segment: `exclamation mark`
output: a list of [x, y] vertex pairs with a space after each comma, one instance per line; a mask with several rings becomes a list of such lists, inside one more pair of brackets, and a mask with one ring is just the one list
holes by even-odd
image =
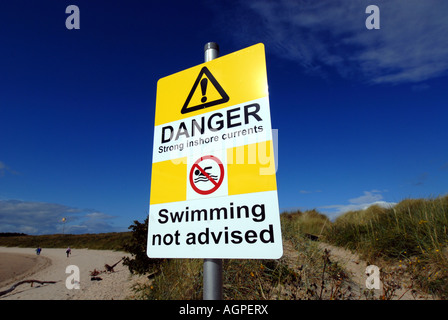
[[201, 87], [202, 95], [203, 96], [201, 100], [202, 103], [205, 103], [207, 101], [207, 97], [205, 96], [208, 82], [208, 79], [207, 78], [203, 78], [200, 83]]

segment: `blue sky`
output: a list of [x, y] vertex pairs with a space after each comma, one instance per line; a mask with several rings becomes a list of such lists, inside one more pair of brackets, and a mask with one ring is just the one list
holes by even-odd
[[[94, 1], [19, 0], [0, 2], [0, 232], [21, 232], [39, 234], [62, 232], [61, 217], [68, 217], [64, 231], [74, 233], [124, 231], [136, 220], [143, 221], [148, 214], [156, 88], [158, 79], [202, 63], [204, 44], [212, 40], [220, 45], [220, 54], [225, 55], [260, 42], [265, 43], [272, 123], [272, 127], [278, 130], [278, 160], [277, 183], [281, 210], [316, 209], [332, 218], [349, 209], [359, 209], [373, 203], [394, 203], [410, 197], [434, 197], [448, 193], [448, 107], [448, 23], [446, 19], [448, 4], [445, 0], [421, 0], [224, 1]], [[76, 4], [80, 10], [80, 30], [68, 30], [65, 25], [67, 5]], [[380, 10], [380, 29], [368, 30], [365, 25], [367, 5], [376, 4]]]

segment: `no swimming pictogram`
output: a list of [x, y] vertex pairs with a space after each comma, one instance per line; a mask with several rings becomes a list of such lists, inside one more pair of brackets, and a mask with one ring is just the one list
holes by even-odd
[[189, 177], [189, 182], [193, 190], [199, 194], [204, 195], [209, 195], [218, 190], [222, 183], [224, 179], [224, 166], [220, 159], [212, 155], [208, 155], [199, 158], [193, 165], [190, 170]]

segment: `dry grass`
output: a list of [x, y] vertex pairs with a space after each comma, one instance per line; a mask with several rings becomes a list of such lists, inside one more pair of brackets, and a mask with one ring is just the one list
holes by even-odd
[[[402, 201], [395, 208], [385, 209], [375, 205], [366, 210], [349, 212], [332, 223], [323, 215], [314, 210], [283, 213], [281, 217], [282, 232], [287, 249], [283, 258], [278, 260], [223, 260], [223, 291], [224, 299], [264, 300], [279, 299], [285, 300], [296, 299], [399, 299], [398, 293], [402, 286], [405, 278], [414, 286], [445, 299], [448, 291], [447, 238], [446, 229], [448, 225], [447, 211], [448, 197], [426, 200], [419, 199]], [[202, 299], [203, 260], [191, 259], [167, 259], [161, 264], [157, 274], [151, 282], [139, 288], [140, 297], [146, 299]], [[378, 296], [367, 290], [355, 294], [350, 286], [349, 278], [345, 271], [328, 252], [320, 250], [317, 243], [309, 240], [307, 234], [322, 235], [327, 240], [340, 246], [357, 250], [369, 261], [388, 261], [395, 268], [383, 268], [382, 273], [382, 293]]]
[[333, 244], [357, 251], [367, 260], [374, 262], [381, 259], [400, 266], [410, 275], [417, 286], [431, 294], [444, 298], [448, 298], [448, 256], [447, 252], [448, 238], [448, 196], [431, 199], [405, 199], [392, 208], [387, 209], [374, 206], [364, 210], [349, 212], [338, 218], [325, 233], [325, 239]]
[[79, 249], [84, 248], [100, 250], [123, 250], [123, 244], [128, 242], [131, 237], [131, 232], [121, 232], [119, 233], [82, 234], [78, 235], [68, 234], [41, 235], [35, 236], [31, 235], [7, 237], [0, 237], [0, 246], [11, 247], [20, 247], [35, 248], [39, 246], [46, 248], [65, 248], [68, 246]]
[[[350, 290], [345, 282], [347, 276], [337, 262], [332, 261], [330, 254], [319, 249], [316, 242], [311, 241], [298, 232], [293, 231], [301, 225], [297, 223], [298, 214], [290, 217], [284, 216], [282, 220], [282, 228], [287, 230], [284, 234], [289, 238], [284, 240], [287, 245], [284, 256], [280, 260], [257, 259], [235, 259], [223, 260], [223, 299], [228, 300], [289, 300], [308, 299], [312, 300], [321, 299], [347, 299], [352, 298]], [[142, 299], [160, 300], [158, 299], [169, 300], [202, 299], [203, 260], [197, 259], [166, 259], [160, 266], [153, 270], [156, 274], [151, 281], [136, 288], [138, 292], [137, 296]], [[319, 224], [320, 229], [325, 222]], [[306, 221], [301, 217], [300, 222]]]

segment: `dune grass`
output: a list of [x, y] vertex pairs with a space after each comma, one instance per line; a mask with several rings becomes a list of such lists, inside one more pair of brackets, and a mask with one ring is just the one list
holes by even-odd
[[366, 258], [373, 259], [378, 257], [389, 258], [398, 258], [407, 256], [431, 254], [445, 260], [442, 252], [448, 243], [448, 196], [432, 199], [405, 199], [392, 208], [384, 208], [374, 205], [364, 210], [348, 212], [338, 218], [325, 233], [325, 237], [334, 244], [355, 250], [363, 254]]
[[[395, 265], [412, 278], [413, 283], [424, 291], [443, 299], [448, 299], [448, 196], [428, 199], [405, 199], [393, 207], [387, 208], [372, 206], [364, 210], [347, 212], [332, 222], [324, 215], [315, 210], [288, 212], [282, 213], [280, 217], [284, 242], [291, 245], [289, 254], [278, 260], [242, 259], [223, 260], [223, 291], [224, 299], [260, 300], [265, 299], [346, 299], [353, 298], [349, 292], [343, 290], [344, 271], [334, 262], [329, 254], [319, 249], [315, 241], [310, 241], [306, 235], [319, 235], [319, 239], [357, 252], [369, 263], [381, 265], [385, 262]], [[151, 281], [139, 286], [136, 290], [140, 299], [202, 299], [203, 259], [159, 259], [155, 263], [145, 255], [147, 228], [147, 221], [140, 223], [136, 220], [134, 225], [129, 227], [131, 232], [101, 234], [21, 236], [0, 237], [0, 246], [63, 248], [68, 247], [128, 251], [134, 257], [125, 262], [134, 272], [152, 274]]]
[[[273, 260], [265, 259], [223, 259], [223, 300], [296, 300], [341, 299], [348, 296], [350, 292], [342, 291], [341, 280], [344, 274], [341, 268], [335, 263], [330, 261], [328, 255], [323, 255], [316, 248], [302, 244], [305, 249], [297, 260], [291, 263], [286, 259]], [[135, 287], [137, 299], [160, 300], [201, 300], [203, 296], [203, 259], [166, 259], [153, 270], [155, 274], [150, 282], [143, 283]]]
[[[414, 284], [425, 292], [447, 299], [448, 286], [447, 249], [447, 212], [448, 196], [434, 199], [406, 199], [392, 208], [386, 209], [375, 205], [365, 210], [348, 212], [332, 222], [324, 215], [315, 210], [288, 212], [281, 213], [281, 225], [284, 242], [291, 245], [290, 252], [285, 252], [283, 258], [278, 260], [260, 260], [256, 259], [224, 260], [223, 267], [223, 291], [224, 299], [244, 299], [251, 300], [274, 299], [357, 299], [346, 285], [347, 276], [342, 268], [333, 260], [330, 254], [319, 249], [317, 243], [308, 239], [307, 235], [314, 235], [333, 244], [357, 251], [370, 263], [377, 263], [383, 266], [384, 259], [396, 265], [401, 270], [391, 274], [410, 275]], [[152, 281], [138, 288], [141, 299], [202, 299], [203, 259], [166, 259], [151, 270], [154, 274]], [[395, 297], [384, 295], [387, 300]], [[392, 279], [394, 284], [401, 279]]]
[[351, 249], [358, 252], [367, 260], [373, 262], [383, 260], [394, 263], [408, 271], [419, 286], [430, 293], [446, 298], [448, 294], [448, 196], [428, 199], [406, 199], [391, 208], [384, 208], [377, 206], [372, 206], [364, 210], [348, 212], [338, 218], [324, 233], [325, 239], [333, 244]]
[[[329, 222], [328, 218], [314, 210], [306, 212], [298, 211], [281, 215], [283, 237], [292, 245], [291, 251], [278, 260], [264, 259], [223, 259], [223, 299], [228, 300], [263, 300], [280, 299], [284, 300], [307, 299], [340, 299], [347, 294], [341, 291], [341, 279], [343, 273], [336, 263], [330, 261], [329, 255], [319, 250], [317, 244], [306, 238], [304, 234], [309, 233], [318, 234]], [[203, 291], [203, 259], [164, 259], [144, 272], [152, 275], [150, 282], [142, 284], [135, 288], [140, 299], [160, 300], [175, 299], [175, 300], [202, 299]], [[138, 230], [134, 235], [136, 244], [135, 248], [136, 254], [142, 250], [137, 239], [145, 232], [141, 227], [145, 225], [136, 221], [133, 230]], [[325, 286], [326, 290], [319, 290]]]
[[312, 210], [308, 210], [303, 212], [299, 210], [292, 212], [283, 212], [280, 217], [281, 219], [282, 230], [282, 234], [284, 238], [294, 242], [301, 239], [304, 235], [309, 234], [319, 236], [326, 230], [330, 227], [331, 223], [328, 217], [318, 212], [318, 211], [314, 209]]
[[115, 250], [120, 251], [124, 250], [124, 244], [128, 242], [131, 237], [131, 232], [123, 232], [119, 233], [110, 233], [88, 234], [82, 234], [78, 235], [68, 234], [36, 235], [30, 235], [6, 237], [0, 237], [0, 246], [11, 247], [18, 247], [35, 248], [39, 246], [43, 248], [64, 248], [68, 247], [80, 249], [84, 248], [102, 250]]

